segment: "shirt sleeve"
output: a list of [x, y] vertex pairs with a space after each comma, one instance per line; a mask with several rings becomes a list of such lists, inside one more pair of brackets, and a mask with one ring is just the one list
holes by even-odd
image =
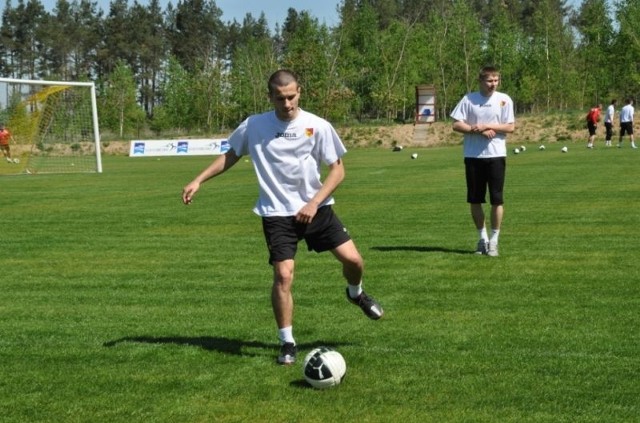
[[239, 125], [228, 138], [229, 144], [238, 156], [243, 156], [249, 154], [248, 143], [248, 137], [247, 133], [248, 131], [249, 117]]

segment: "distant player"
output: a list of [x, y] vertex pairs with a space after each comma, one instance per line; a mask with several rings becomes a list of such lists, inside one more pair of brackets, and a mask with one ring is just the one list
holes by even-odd
[[17, 160], [12, 159], [10, 148], [10, 142], [13, 138], [9, 130], [4, 127], [6, 126], [2, 123], [0, 123], [0, 147], [8, 163], [17, 163]]
[[588, 140], [587, 148], [593, 148], [593, 144], [595, 140], [597, 126], [599, 122], [602, 108], [602, 104], [598, 104], [590, 109], [586, 117], [588, 133], [589, 133]]
[[613, 99], [610, 104], [607, 108], [605, 114], [604, 120], [605, 130], [605, 146], [609, 147], [612, 145], [613, 127], [615, 108], [617, 101], [616, 99]]
[[618, 148], [621, 148], [622, 144], [623, 137], [628, 134], [630, 138], [632, 148], [637, 148], [634, 141], [634, 135], [633, 124], [634, 112], [633, 101], [631, 98], [627, 98], [625, 102], [626, 104], [622, 108], [620, 112], [620, 132], [619, 137]]

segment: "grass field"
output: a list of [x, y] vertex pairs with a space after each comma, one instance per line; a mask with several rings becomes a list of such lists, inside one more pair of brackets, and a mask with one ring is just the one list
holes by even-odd
[[[346, 301], [339, 267], [331, 255], [299, 251], [294, 290], [296, 305], [295, 333], [301, 357], [317, 345], [333, 346], [344, 355], [349, 370], [342, 386], [320, 392], [305, 384], [300, 363], [286, 368], [274, 364], [279, 346], [269, 300], [271, 275], [259, 219], [250, 211], [257, 193], [250, 163], [242, 161], [228, 173], [204, 185], [190, 208], [179, 201], [181, 189], [211, 158], [150, 158], [104, 157], [104, 174], [0, 177], [2, 226], [0, 247], [0, 422], [640, 422], [640, 289], [639, 153], [630, 149], [572, 147], [563, 155], [558, 145], [541, 152], [532, 144], [525, 153], [508, 158], [505, 216], [498, 259], [471, 254], [477, 240], [465, 202], [461, 147], [401, 151], [355, 149], [346, 156], [347, 178], [336, 194], [336, 210], [349, 229], [366, 261], [365, 289], [385, 306], [385, 318], [374, 323]], [[417, 150], [418, 160], [408, 159]]]

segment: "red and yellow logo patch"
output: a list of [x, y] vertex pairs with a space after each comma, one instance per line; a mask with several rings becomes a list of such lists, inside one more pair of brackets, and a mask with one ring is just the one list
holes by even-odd
[[308, 138], [309, 137], [313, 136], [314, 132], [314, 129], [312, 128], [306, 128], [305, 130], [305, 134]]

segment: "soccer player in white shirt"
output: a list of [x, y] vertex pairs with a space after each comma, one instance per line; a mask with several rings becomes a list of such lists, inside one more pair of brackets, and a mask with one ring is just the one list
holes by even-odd
[[[243, 155], [250, 155], [258, 179], [259, 197], [253, 211], [262, 218], [263, 229], [269, 252], [269, 263], [273, 266], [272, 305], [281, 345], [278, 362], [282, 364], [293, 364], [296, 358], [296, 344], [293, 335], [293, 304], [292, 289], [297, 243], [304, 238], [308, 248], [317, 252], [331, 251], [342, 265], [342, 272], [347, 282], [346, 294], [349, 301], [359, 306], [369, 318], [376, 320], [382, 317], [384, 312], [379, 304], [362, 290], [363, 260], [353, 241], [331, 207], [334, 202], [332, 195], [344, 178], [345, 173], [342, 158], [346, 150], [335, 130], [329, 122], [298, 107], [301, 90], [297, 77], [292, 71], [281, 69], [270, 76], [268, 83], [268, 94], [274, 110], [265, 113], [253, 115], [240, 124], [228, 139], [231, 149], [216, 159], [183, 189], [182, 199], [185, 204], [190, 204], [201, 183], [221, 174], [236, 164]], [[322, 181], [320, 170], [322, 165], [328, 166], [328, 172]]]
[[[479, 74], [479, 91], [466, 94], [449, 115], [454, 119], [453, 130], [464, 134], [464, 145], [463, 149], [467, 187], [467, 201], [470, 205], [470, 212], [480, 238], [477, 244], [476, 253], [492, 256], [498, 256], [498, 241], [503, 215], [503, 193], [506, 165], [506, 135], [515, 131], [515, 123], [513, 103], [509, 95], [496, 91], [500, 81], [500, 73], [495, 67], [484, 67]], [[491, 211], [490, 219], [492, 232], [489, 238], [485, 224], [485, 214], [483, 208], [488, 187], [490, 197]]]
[[617, 101], [616, 99], [613, 99], [608, 107], [607, 107], [604, 119], [605, 131], [605, 146], [611, 147], [612, 143], [611, 142], [613, 134], [613, 124], [614, 120], [615, 108]]
[[620, 132], [619, 136], [618, 149], [622, 146], [623, 137], [627, 134], [629, 135], [631, 143], [631, 147], [635, 149], [637, 147], [634, 141], [634, 130], [633, 126], [634, 112], [633, 99], [627, 98], [625, 101], [625, 106], [623, 106], [619, 114], [620, 118]]

